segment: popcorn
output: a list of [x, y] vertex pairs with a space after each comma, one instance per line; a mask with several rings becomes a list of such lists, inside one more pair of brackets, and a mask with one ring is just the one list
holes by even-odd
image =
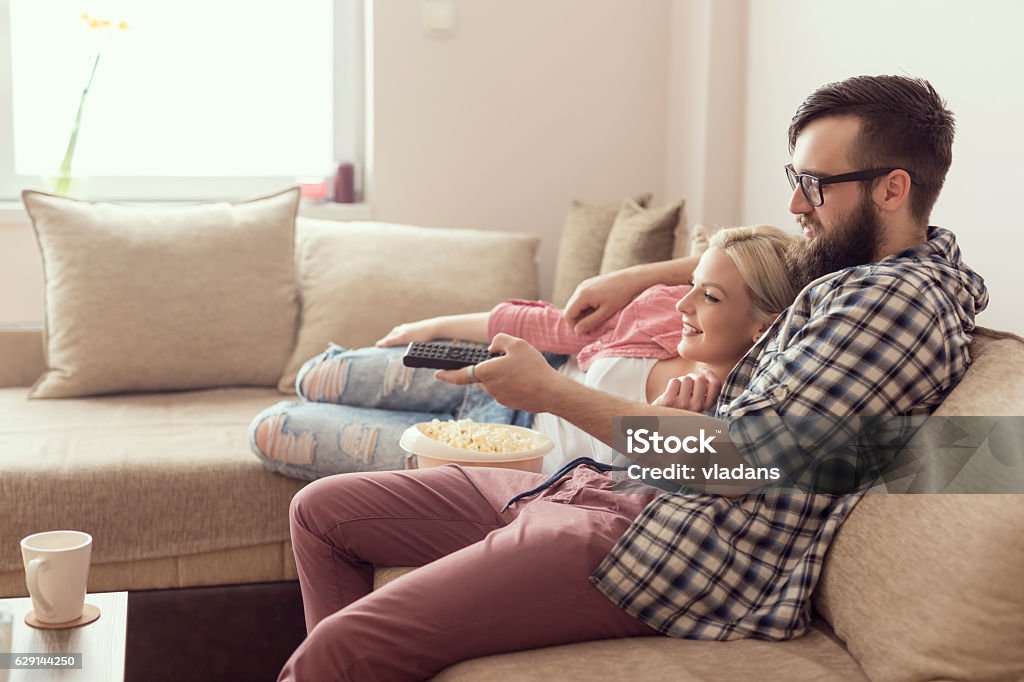
[[452, 447], [483, 453], [513, 453], [533, 449], [535, 444], [531, 438], [501, 425], [476, 423], [471, 419], [442, 422], [438, 419], [434, 419], [422, 428], [422, 432], [432, 439]]

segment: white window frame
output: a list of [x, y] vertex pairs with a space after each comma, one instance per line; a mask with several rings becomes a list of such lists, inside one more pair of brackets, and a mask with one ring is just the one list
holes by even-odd
[[[334, 140], [333, 158], [340, 160], [353, 160], [356, 168], [356, 200], [366, 204], [370, 192], [363, 179], [369, 176], [370, 146], [368, 109], [372, 98], [368, 67], [372, 50], [372, 0], [334, 0], [333, 136]], [[217, 200], [256, 196], [295, 184], [296, 178], [291, 176], [271, 177], [113, 177], [89, 178], [89, 199], [131, 202]], [[31, 188], [49, 191], [45, 177], [14, 174], [14, 157], [10, 0], [0, 0], [0, 202], [10, 202], [18, 199], [22, 190]]]

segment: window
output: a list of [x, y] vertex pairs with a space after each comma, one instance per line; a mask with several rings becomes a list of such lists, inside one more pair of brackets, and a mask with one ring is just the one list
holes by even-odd
[[0, 198], [13, 199], [24, 187], [48, 188], [62, 165], [79, 108], [82, 114], [69, 175], [86, 186], [90, 197], [125, 200], [226, 198], [270, 191], [303, 176], [328, 177], [337, 161], [363, 163], [363, 4], [361, 0], [304, 0], [298, 3], [239, 0], [118, 0], [75, 2], [67, 0], [0, 0], [0, 37], [10, 50], [0, 49]]

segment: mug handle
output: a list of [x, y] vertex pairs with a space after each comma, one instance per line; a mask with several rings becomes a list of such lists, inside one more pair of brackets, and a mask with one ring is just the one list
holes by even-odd
[[38, 582], [38, 570], [44, 570], [48, 565], [46, 559], [42, 558], [36, 558], [29, 561], [27, 567], [27, 586], [30, 593], [42, 608], [48, 617], [54, 615], [54, 609], [52, 605], [43, 595]]

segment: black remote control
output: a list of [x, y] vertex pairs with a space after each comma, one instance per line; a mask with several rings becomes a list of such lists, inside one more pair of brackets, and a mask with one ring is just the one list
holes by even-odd
[[504, 355], [504, 353], [492, 353], [485, 348], [460, 346], [444, 342], [412, 342], [408, 347], [403, 357], [403, 364], [408, 367], [421, 367], [437, 369], [458, 369]]

